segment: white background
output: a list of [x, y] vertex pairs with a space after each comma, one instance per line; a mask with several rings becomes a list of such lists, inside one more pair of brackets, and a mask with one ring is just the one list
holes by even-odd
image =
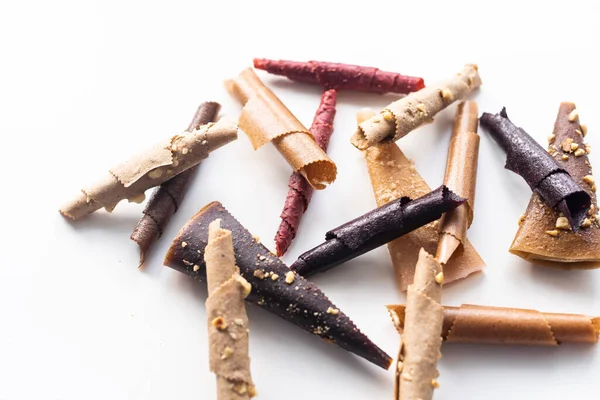
[[[430, 83], [458, 72], [464, 63], [478, 62], [484, 85], [475, 96], [481, 111], [496, 112], [505, 104], [512, 119], [542, 143], [551, 132], [560, 101], [575, 101], [589, 130], [593, 165], [600, 171], [598, 11], [582, 2], [439, 2], [388, 2], [144, 1], [21, 1], [2, 1], [0, 8], [0, 110], [2, 193], [0, 288], [0, 399], [214, 399], [214, 377], [208, 370], [204, 299], [207, 295], [202, 285], [162, 265], [163, 256], [180, 227], [204, 204], [218, 199], [270, 248], [286, 193], [289, 167], [270, 145], [254, 153], [246, 136], [212, 154], [202, 165], [187, 198], [142, 270], [138, 270], [138, 247], [128, 238], [142, 211], [141, 205], [121, 204], [112, 215], [100, 211], [81, 222], [69, 223], [58, 214], [59, 205], [97, 175], [141, 148], [185, 129], [199, 102], [212, 99], [223, 103], [222, 114], [236, 117], [241, 109], [223, 89], [222, 80], [235, 75], [256, 57], [349, 62], [420, 76]], [[532, 266], [507, 252], [531, 193], [521, 178], [503, 169], [504, 155], [482, 130], [475, 220], [468, 235], [488, 264], [485, 273], [445, 287], [444, 304], [469, 303], [541, 309], [545, 311], [600, 314], [600, 275], [598, 271], [562, 272]], [[565, 345], [555, 349], [457, 345], [444, 345], [436, 399], [593, 399], [600, 388], [600, 349], [596, 346]], [[253, 306], [248, 308], [251, 325], [252, 371], [261, 399], [391, 399], [393, 371], [384, 371]], [[338, 180], [323, 192], [316, 193], [285, 262], [322, 241], [325, 231], [375, 207], [363, 157], [348, 141], [355, 128], [355, 111], [364, 106], [379, 109], [396, 97], [341, 92], [329, 154], [339, 168]], [[313, 279], [382, 349], [395, 356], [399, 341], [383, 305], [405, 300], [396, 289], [387, 249], [383, 247]], [[454, 106], [428, 125], [398, 142], [433, 188], [442, 183]], [[320, 89], [260, 73], [261, 77], [308, 127], [318, 104]]]

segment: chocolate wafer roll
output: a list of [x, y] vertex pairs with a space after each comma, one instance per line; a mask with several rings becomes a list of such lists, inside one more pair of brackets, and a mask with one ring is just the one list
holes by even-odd
[[242, 276], [252, 285], [252, 291], [245, 300], [275, 314], [309, 332], [319, 336], [385, 369], [391, 365], [391, 358], [365, 336], [347, 316], [332, 303], [318, 287], [292, 271], [277, 257], [261, 244], [218, 202], [213, 202], [201, 209], [181, 230], [168, 251], [164, 264], [200, 281], [206, 281], [206, 265], [204, 261], [204, 254], [208, 238], [208, 225], [216, 219], [220, 219], [222, 228], [232, 232], [236, 264], [239, 268]]
[[[137, 243], [140, 248], [140, 266], [143, 265], [147, 253], [151, 247], [162, 235], [171, 218], [178, 209], [189, 187], [198, 167], [198, 165], [183, 172], [162, 184], [156, 189], [147, 204], [143, 212], [143, 215], [134, 230], [130, 238]], [[200, 105], [187, 129], [187, 133], [200, 129], [201, 126], [214, 121], [221, 107], [219, 103], [213, 102], [205, 102]]]
[[[545, 313], [534, 310], [495, 307], [464, 304], [459, 307], [444, 306], [444, 319], [442, 333], [443, 340], [450, 342], [495, 344], [521, 345], [554, 346], [564, 343], [597, 343], [600, 332], [600, 317], [593, 317], [576, 314]], [[403, 333], [405, 320], [405, 305], [390, 305], [388, 309], [398, 332]]]
[[570, 102], [563, 102], [560, 106], [552, 134], [549, 138], [548, 152], [592, 198], [592, 204], [578, 231], [574, 232], [564, 216], [544, 202], [538, 193], [533, 193], [526, 211], [519, 221], [519, 227], [509, 251], [535, 264], [563, 269], [587, 269], [600, 268], [600, 218], [595, 190], [596, 185], [588, 155], [592, 148], [583, 141], [587, 131], [586, 125], [580, 124], [576, 105]]
[[562, 166], [528, 134], [521, 128], [514, 125], [508, 118], [505, 107], [499, 114], [484, 113], [480, 119], [481, 125], [487, 129], [494, 139], [507, 154], [506, 168], [522, 176], [532, 190], [538, 193], [550, 207], [555, 208], [565, 216], [574, 230], [578, 230], [585, 217], [591, 205], [591, 198]]
[[357, 218], [327, 232], [325, 242], [304, 253], [289, 267], [299, 274], [306, 277], [318, 272], [323, 272], [387, 243], [424, 225], [440, 218], [443, 213], [457, 207], [465, 201], [443, 185], [437, 189], [417, 199], [413, 200], [407, 197], [403, 197], [388, 203]]
[[214, 220], [209, 225], [208, 242], [205, 253], [209, 297], [206, 302], [209, 339], [209, 362], [211, 371], [215, 373], [217, 380], [217, 400], [237, 400], [248, 399], [255, 396], [256, 392], [250, 373], [250, 366], [248, 332], [248, 321], [244, 300], [251, 291], [251, 285], [241, 276], [235, 264], [231, 232], [220, 228], [220, 220]]

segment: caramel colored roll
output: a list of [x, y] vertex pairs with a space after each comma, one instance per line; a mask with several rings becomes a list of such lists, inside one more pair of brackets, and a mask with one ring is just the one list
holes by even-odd
[[250, 67], [242, 71], [235, 79], [224, 82], [228, 91], [244, 105], [239, 120], [240, 127], [248, 136], [255, 150], [271, 141], [295, 172], [299, 172], [305, 177], [312, 187], [318, 190], [323, 189], [335, 180], [337, 172], [336, 165], [318, 145], [311, 134], [271, 90], [266, 87]]
[[[564, 343], [597, 343], [600, 332], [600, 317], [592, 317], [576, 314], [543, 313], [535, 310], [481, 306], [464, 304], [459, 307], [444, 306], [444, 320], [442, 332], [442, 340], [450, 342], [548, 346], [554, 346]], [[406, 318], [404, 305], [393, 305], [388, 308], [399, 334], [403, 332]]]
[[476, 102], [469, 101], [459, 104], [458, 109], [448, 153], [444, 184], [468, 201], [465, 204], [445, 214], [440, 223], [440, 242], [438, 248], [437, 257], [442, 263], [446, 263], [458, 247], [466, 242], [467, 230], [473, 220], [473, 216], [479, 147], [480, 138], [477, 133], [478, 121], [478, 110]]

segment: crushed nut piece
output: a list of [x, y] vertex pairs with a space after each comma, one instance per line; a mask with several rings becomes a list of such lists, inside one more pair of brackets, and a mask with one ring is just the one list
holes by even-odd
[[263, 270], [258, 269], [256, 270], [255, 270], [253, 274], [254, 276], [255, 277], [259, 279], [263, 279], [265, 278], [265, 274]]
[[571, 146], [571, 151], [574, 151], [578, 149], [579, 147], [580, 146], [576, 143], [572, 143]]
[[188, 245], [187, 244], [184, 240], [182, 243], [181, 241], [181, 247], [184, 248]]
[[196, 272], [200, 269], [200, 266], [196, 265], [193, 266], [193, 271]]
[[522, 224], [526, 218], [526, 216], [527, 215], [523, 214], [519, 217], [518, 221], [518, 225]]
[[237, 340], [237, 334], [233, 332], [231, 332], [229, 333], [230, 337], [234, 340]]
[[591, 175], [587, 175], [583, 177], [583, 181], [589, 184], [589, 185], [593, 185], [595, 182], [594, 177]]
[[250, 294], [252, 287], [250, 283], [240, 275], [236, 275], [235, 278], [242, 287], [243, 289], [243, 293], [244, 297], [246, 297]]
[[581, 226], [581, 228], [588, 228], [592, 225], [592, 221], [588, 218], [585, 218], [582, 223]]
[[573, 122], [577, 120], [579, 116], [578, 111], [579, 110], [575, 109], [573, 111], [572, 110], [568, 116], [568, 120], [571, 122]]
[[286, 273], [285, 279], [285, 283], [288, 284], [288, 285], [293, 283], [295, 279], [295, 273], [292, 271], [290, 271]]
[[246, 394], [248, 391], [248, 385], [244, 382], [243, 382], [235, 385], [234, 384], [233, 390], [237, 393], [241, 395]]
[[585, 152], [588, 154], [592, 153], [591, 152], [591, 145], [586, 144], [585, 147]]
[[326, 312], [329, 314], [335, 315], [339, 314], [339, 310], [335, 308], [329, 307]]
[[184, 147], [181, 152], [183, 155], [186, 155], [188, 152], [189, 151], [188, 148]]
[[223, 355], [222, 354], [221, 359], [226, 359], [230, 357], [233, 353], [233, 350], [229, 347], [225, 347]]
[[248, 389], [248, 394], [250, 398], [256, 397], [258, 393], [257, 392], [256, 388], [254, 386], [250, 386]]
[[271, 279], [274, 281], [278, 279], [279, 277], [279, 275], [274, 273], [271, 274]]
[[565, 217], [558, 217], [556, 221], [556, 228], [564, 230], [570, 230], [571, 228], [568, 219]]
[[580, 127], [582, 132], [582, 136], [584, 137], [586, 136], [588, 131], [587, 127], [588, 126], [584, 124], [580, 124]]
[[423, 113], [426, 113], [426, 109], [425, 104], [421, 103], [419, 103], [416, 108], [418, 108], [416, 109]]
[[562, 155], [561, 159], [564, 161], [568, 161], [569, 160], [569, 156], [567, 155]]
[[578, 157], [582, 156], [586, 154], [586, 151], [583, 149], [580, 148], [576, 150], [574, 154], [577, 158]]
[[164, 173], [164, 169], [160, 168], [156, 168], [148, 173], [148, 175], [151, 179], [155, 179], [160, 178], [163, 174]]
[[220, 316], [213, 319], [212, 324], [216, 329], [221, 330], [225, 330], [228, 326], [227, 322], [226, 322], [222, 316]]
[[551, 236], [557, 237], [559, 235], [559, 231], [557, 230], [549, 230], [545, 232], [547, 234]]
[[402, 376], [403, 379], [408, 381], [412, 381], [412, 375], [408, 373], [403, 373]]
[[571, 152], [572, 150], [573, 139], [571, 138], [565, 138], [561, 144], [561, 147], [564, 152]]
[[261, 255], [258, 256], [259, 260], [263, 261], [267, 258], [265, 256]]
[[549, 135], [548, 138], [548, 142], [549, 144], [553, 143], [556, 137], [556, 135], [552, 134], [553, 135]]
[[443, 272], [439, 272], [435, 277], [435, 281], [439, 284], [443, 284], [444, 280], [444, 274]]
[[243, 326], [244, 324], [244, 323], [243, 319], [239, 318], [235, 318], [237, 319], [234, 319], [234, 323], [239, 326]]
[[439, 388], [439, 384], [436, 379], [432, 379], [432, 382], [431, 383], [433, 388], [437, 388], [435, 389]]
[[398, 361], [397, 364], [397, 371], [400, 372], [402, 371], [403, 367], [403, 363], [402, 361]]
[[582, 131], [576, 129], [575, 132], [577, 134], [583, 137], [583, 135]]
[[386, 110], [385, 110], [381, 112], [382, 117], [387, 121], [392, 122], [395, 120], [394, 116], [390, 111]]
[[444, 101], [451, 101], [453, 100], [453, 96], [451, 91], [447, 89], [442, 89], [440, 93]]

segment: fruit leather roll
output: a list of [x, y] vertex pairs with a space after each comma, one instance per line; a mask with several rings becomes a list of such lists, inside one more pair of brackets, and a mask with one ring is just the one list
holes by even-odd
[[144, 192], [148, 189], [161, 184], [201, 162], [213, 151], [236, 139], [238, 126], [230, 121], [222, 120], [216, 123], [209, 123], [192, 132], [185, 132], [180, 135], [175, 135], [118, 165], [108, 171], [103, 179], [81, 190], [80, 194], [60, 208], [61, 215], [74, 220], [79, 219], [104, 207], [108, 211], [112, 211], [121, 200], [126, 199], [136, 202], [142, 202], [145, 197]]
[[[183, 172], [160, 185], [154, 192], [143, 211], [143, 215], [131, 235], [131, 239], [137, 243], [140, 249], [140, 266], [144, 263], [147, 253], [151, 247], [162, 235], [171, 218], [178, 209], [189, 187], [198, 167], [198, 165]], [[198, 129], [203, 125], [214, 121], [221, 107], [219, 103], [213, 102], [205, 102], [200, 105], [187, 129], [187, 133]]]
[[408, 76], [393, 72], [382, 71], [377, 68], [339, 63], [316, 61], [301, 62], [285, 60], [275, 60], [255, 58], [254, 63], [255, 68], [264, 70], [272, 74], [281, 75], [295, 81], [317, 84], [329, 89], [344, 90], [352, 90], [365, 92], [386, 93], [390, 92], [407, 94], [421, 89], [425, 87], [423, 78]]
[[596, 193], [596, 187], [588, 155], [591, 147], [583, 142], [587, 131], [587, 126], [579, 123], [578, 112], [574, 103], [563, 102], [560, 106], [552, 135], [549, 136], [549, 153], [591, 197], [592, 203], [577, 232], [573, 231], [566, 218], [546, 203], [537, 192], [533, 194], [526, 211], [519, 221], [519, 228], [510, 248], [510, 252], [536, 264], [564, 269], [585, 269], [600, 268], [600, 225]]
[[435, 190], [415, 200], [405, 197], [397, 199], [327, 232], [325, 242], [304, 253], [289, 267], [305, 277], [318, 272], [323, 272], [361, 255], [393, 240], [424, 225], [440, 218], [443, 213], [457, 207], [465, 201], [443, 185]]
[[[453, 342], [499, 344], [524, 345], [553, 346], [568, 342], [579, 343], [597, 343], [600, 332], [600, 317], [592, 317], [576, 314], [544, 313], [536, 310], [494, 307], [464, 304], [459, 307], [444, 306], [444, 320], [442, 332], [443, 341]], [[390, 305], [388, 309], [398, 332], [403, 334], [405, 322], [405, 305]]]
[[480, 119], [481, 125], [487, 129], [494, 139], [507, 154], [506, 168], [518, 174], [525, 180], [532, 190], [538, 193], [550, 207], [554, 208], [563, 214], [568, 221], [573, 230], [578, 230], [584, 219], [591, 205], [590, 195], [586, 192], [582, 188], [556, 160], [524, 130], [514, 125], [508, 118], [505, 107], [499, 114], [484, 113]]
[[213, 202], [201, 209], [181, 230], [173, 242], [165, 258], [166, 265], [200, 281], [206, 281], [206, 267], [204, 257], [208, 236], [208, 224], [217, 219], [221, 219], [221, 228], [231, 230], [236, 262], [242, 276], [251, 284], [252, 290], [246, 300], [267, 310], [311, 333], [317, 335], [386, 369], [391, 365], [391, 358], [365, 336], [347, 316], [332, 303], [318, 287], [292, 271], [278, 258], [259, 242], [218, 202]]
[[335, 180], [337, 172], [336, 165], [318, 145], [311, 134], [270, 89], [266, 87], [251, 68], [247, 68], [234, 79], [225, 82], [226, 89], [244, 105], [239, 120], [240, 128], [247, 134], [255, 150], [269, 142], [273, 144], [294, 170], [304, 176], [313, 188], [320, 190], [324, 188]]

